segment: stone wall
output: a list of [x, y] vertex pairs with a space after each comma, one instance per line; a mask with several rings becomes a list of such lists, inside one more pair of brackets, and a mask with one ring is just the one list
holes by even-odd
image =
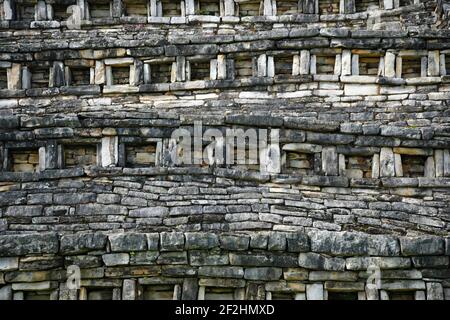
[[[135, 233], [118, 234], [88, 233], [58, 237], [55, 233], [42, 233], [38, 235], [0, 235], [0, 268], [3, 285], [0, 289], [0, 299], [31, 300], [41, 299], [60, 300], [136, 300], [145, 299], [203, 300], [222, 298], [233, 300], [249, 299], [254, 300], [367, 300], [441, 300], [449, 298], [448, 271], [450, 242], [439, 237], [424, 236], [413, 238], [342, 232], [312, 231], [307, 235], [303, 233], [262, 232], [221, 234], [189, 232]], [[79, 290], [66, 288], [66, 266], [77, 265], [82, 278]], [[376, 264], [383, 281], [379, 290], [367, 285], [367, 278], [373, 274], [366, 270]]]
[[[299, 1], [157, 1], [22, 1], [4, 0], [0, 2], [0, 299], [210, 299], [214, 298], [253, 299], [450, 299], [449, 239], [450, 221], [450, 124], [447, 110], [450, 98], [450, 48], [447, 4], [442, 1]], [[222, 164], [216, 154], [209, 163], [192, 152], [193, 165], [174, 162], [172, 155], [188, 152], [174, 148], [173, 132], [177, 129], [192, 131], [199, 120], [203, 130], [258, 129], [279, 137], [279, 141], [268, 140], [255, 163]], [[72, 266], [81, 267], [81, 289], [70, 291], [65, 285]], [[73, 29], [65, 7], [77, 4], [81, 9], [81, 29]], [[382, 282], [375, 290], [367, 280], [374, 273]], [[198, 143], [207, 146], [211, 142], [206, 138]]]

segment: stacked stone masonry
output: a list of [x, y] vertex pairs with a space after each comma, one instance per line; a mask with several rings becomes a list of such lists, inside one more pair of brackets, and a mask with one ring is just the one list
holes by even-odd
[[[110, 1], [66, 0], [0, 0], [0, 299], [8, 299], [256, 299], [381, 299], [450, 300], [450, 115], [450, 56], [449, 5], [446, 1], [276, 0], [253, 1], [233, 0], [114, 0]], [[193, 165], [173, 162], [175, 129], [192, 131], [199, 120], [203, 130], [258, 129], [279, 136], [279, 142], [268, 141], [258, 163], [222, 164], [218, 158], [208, 163], [192, 152]], [[77, 291], [66, 288], [71, 265], [81, 268], [81, 286]], [[367, 281], [380, 268], [381, 283], [375, 290]], [[75, 11], [82, 21], [72, 20]]]

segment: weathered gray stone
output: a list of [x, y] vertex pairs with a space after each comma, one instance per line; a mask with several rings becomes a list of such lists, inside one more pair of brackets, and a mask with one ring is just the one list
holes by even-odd
[[250, 237], [246, 236], [242, 236], [238, 235], [234, 236], [230, 235], [220, 235], [220, 247], [227, 250], [239, 251], [240, 250], [245, 250], [249, 249]]
[[0, 257], [11, 257], [24, 255], [31, 254], [50, 254], [58, 252], [59, 246], [57, 235], [53, 233], [42, 233], [38, 234], [9, 235], [0, 235]]
[[161, 251], [179, 251], [184, 249], [185, 239], [184, 234], [180, 232], [164, 232], [160, 234], [160, 237]]
[[407, 256], [422, 255], [439, 255], [444, 253], [444, 241], [442, 238], [433, 236], [422, 236], [418, 237], [413, 237], [415, 238], [407, 237], [401, 237], [400, 242], [402, 254]]
[[259, 268], [246, 268], [245, 271], [244, 275], [244, 279], [251, 280], [266, 280], [264, 281], [279, 280], [282, 275], [282, 269], [280, 268], [261, 267]]
[[304, 268], [311, 269], [320, 270], [339, 271], [343, 271], [345, 268], [345, 260], [341, 258], [333, 257], [329, 257], [316, 253], [310, 252], [308, 253], [300, 253], [298, 262], [299, 266]]
[[381, 269], [394, 269], [411, 268], [411, 261], [409, 258], [397, 257], [356, 257], [354, 258], [346, 258], [346, 266], [347, 270], [366, 270], [370, 267], [375, 266], [373, 267], [378, 267]]
[[111, 254], [105, 254], [102, 256], [103, 262], [104, 262], [106, 266], [114, 266], [125, 265], [129, 264], [130, 258], [129, 254], [127, 253], [115, 253]]
[[109, 239], [111, 246], [111, 251], [116, 252], [139, 251], [143, 251], [147, 250], [147, 238], [145, 234], [129, 233], [124, 233], [126, 234], [109, 235]]
[[314, 252], [325, 253], [342, 256], [361, 255], [367, 254], [369, 245], [368, 236], [361, 233], [340, 232], [318, 231], [311, 231], [309, 235], [311, 243], [311, 250]]
[[106, 246], [107, 236], [103, 234], [97, 233], [88, 233], [86, 234], [81, 234], [69, 235], [61, 237], [60, 242], [61, 247], [60, 251], [65, 254], [77, 254], [97, 250], [104, 250]]
[[186, 249], [190, 250], [193, 249], [208, 249], [216, 247], [220, 246], [219, 245], [219, 243], [218, 236], [212, 233], [187, 233], [185, 234], [186, 240]]

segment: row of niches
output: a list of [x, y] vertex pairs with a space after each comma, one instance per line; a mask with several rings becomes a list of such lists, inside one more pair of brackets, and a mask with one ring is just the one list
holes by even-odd
[[217, 148], [212, 149], [206, 160], [204, 153], [205, 148], [199, 153], [193, 150], [186, 150], [179, 144], [174, 143], [173, 139], [147, 139], [123, 138], [119, 140], [118, 136], [105, 137], [100, 141], [57, 143], [53, 142], [41, 147], [8, 147], [0, 149], [3, 156], [2, 167], [5, 172], [37, 172], [49, 169], [61, 169], [91, 166], [139, 168], [187, 166], [205, 167], [210, 166], [228, 167], [257, 172], [267, 163], [271, 163], [272, 173], [277, 173], [307, 176], [323, 175], [328, 176], [340, 176], [358, 179], [374, 179], [388, 177], [427, 178], [450, 177], [450, 151], [445, 149], [429, 149], [396, 147], [392, 148], [351, 148], [343, 146], [324, 146], [306, 143], [268, 144], [264, 153], [247, 141], [245, 150], [238, 150], [236, 144], [233, 145], [233, 153], [223, 148], [220, 155]]
[[[263, 285], [256, 283], [248, 285], [253, 289], [257, 289], [257, 295], [259, 300], [308, 300], [307, 294], [300, 290], [296, 292], [297, 286], [299, 290], [303, 286], [294, 281], [290, 281], [284, 286], [278, 285], [275, 281], [273, 285], [268, 284], [266, 291]], [[182, 284], [175, 279], [166, 283], [140, 285], [135, 300], [181, 300]], [[246, 292], [246, 288], [217, 286], [202, 281], [208, 285], [199, 286], [197, 293], [197, 300], [245, 300]], [[322, 284], [313, 284], [314, 287], [309, 290], [311, 296], [314, 290], [321, 293], [320, 300], [333, 300], [347, 301], [366, 300], [366, 293], [363, 291], [344, 289], [346, 290], [324, 289]], [[76, 300], [121, 300], [122, 288], [110, 287], [82, 287], [77, 293]], [[379, 295], [382, 300], [423, 300], [425, 291], [407, 290], [380, 290]], [[41, 290], [39, 291], [20, 291], [14, 293], [13, 300], [58, 300], [57, 290]], [[308, 298], [312, 300], [319, 300], [318, 296]]]
[[143, 84], [158, 84], [190, 81], [231, 80], [255, 77], [273, 77], [283, 79], [292, 79], [304, 75], [314, 75], [320, 80], [321, 75], [325, 81], [351, 81], [365, 83], [376, 83], [378, 77], [384, 77], [411, 80], [422, 78], [435, 79], [441, 76], [446, 76], [450, 71], [450, 50], [421, 50], [385, 51], [356, 49], [352, 50], [331, 48], [294, 51], [272, 51], [264, 53], [246, 53], [220, 54], [216, 56], [191, 56], [135, 58], [131, 57], [115, 58], [99, 60], [79, 59], [50, 62], [46, 61], [23, 64], [0, 60], [0, 89], [24, 89], [69, 86], [96, 85], [117, 86], [115, 85], [136, 86]]
[[377, 10], [389, 10], [410, 5], [419, 4], [422, 0], [286, 0], [174, 0], [71, 0], [67, 1], [49, 0], [1, 0], [0, 20], [25, 21], [67, 21], [75, 10], [70, 7], [76, 5], [80, 8], [82, 20], [88, 20], [118, 17], [181, 17], [192, 15], [201, 15], [222, 17], [227, 16], [245, 17], [250, 16], [269, 16], [303, 14], [319, 14], [323, 15], [336, 14], [349, 14]]

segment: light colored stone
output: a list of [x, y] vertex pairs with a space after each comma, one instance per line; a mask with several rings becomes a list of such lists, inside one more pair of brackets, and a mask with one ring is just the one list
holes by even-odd
[[308, 284], [306, 287], [306, 296], [307, 300], [324, 300], [324, 291], [323, 284], [317, 283], [313, 284]]
[[381, 148], [380, 155], [380, 176], [383, 177], [394, 177], [395, 175], [395, 161], [394, 154], [391, 148]]
[[0, 257], [0, 271], [9, 271], [13, 270], [18, 269], [19, 263], [19, 259], [16, 257]]
[[366, 96], [369, 95], [378, 95], [379, 93], [379, 86], [374, 84], [345, 84], [344, 89], [344, 94], [349, 96], [356, 95]]

